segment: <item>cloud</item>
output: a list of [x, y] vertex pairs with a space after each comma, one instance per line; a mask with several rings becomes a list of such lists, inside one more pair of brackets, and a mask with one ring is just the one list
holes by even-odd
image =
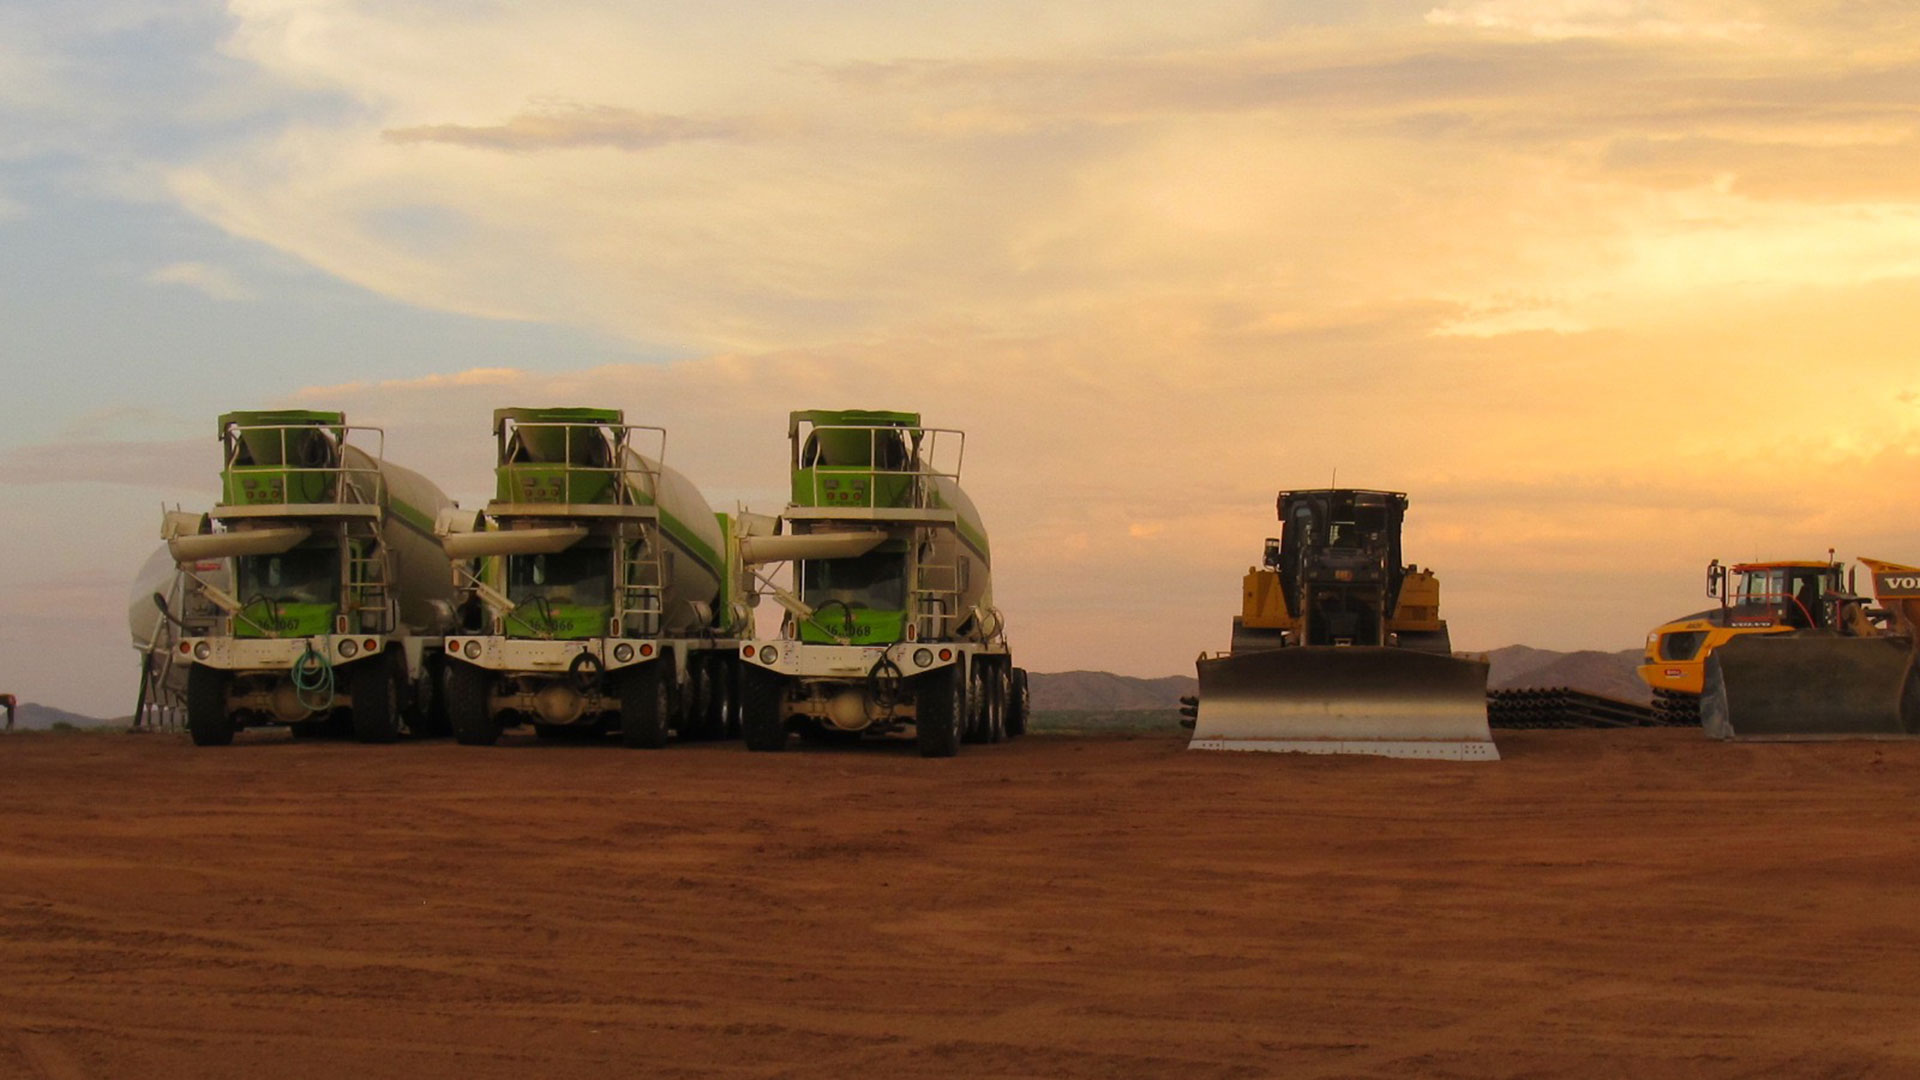
[[186, 261], [172, 263], [154, 270], [145, 276], [145, 280], [154, 284], [182, 286], [200, 292], [213, 299], [228, 302], [252, 300], [256, 295], [227, 269], [200, 262]]
[[1630, 327], [1675, 302], [1909, 276], [1917, 199], [1905, 161], [1914, 136], [1911, 58], [1882, 47], [1893, 11], [1840, 24], [1815, 10], [1776, 9], [1758, 30], [1733, 3], [1477, 2], [1293, 27], [1254, 7], [1226, 7], [1191, 25], [1126, 4], [1109, 27], [1047, 25], [1024, 47], [989, 33], [1011, 10], [919, 7], [910, 15], [837, 11], [799, 37], [777, 16], [749, 30], [730, 6], [642, 30], [592, 4], [445, 14], [358, 5], [238, 3], [231, 51], [279, 78], [345, 93], [362, 106], [331, 123], [291, 124], [172, 170], [171, 189], [195, 213], [392, 298], [472, 315], [581, 325], [668, 352], [753, 351], [966, 326], [1042, 335], [1119, 318], [1258, 325], [1341, 318], [1340, 312], [1425, 312], [1430, 333], [1488, 335]]
[[1425, 17], [1430, 24], [1488, 31], [1511, 31], [1542, 39], [1583, 38], [1646, 38], [1658, 40], [1702, 39], [1712, 41], [1750, 39], [1765, 32], [1768, 24], [1751, 16], [1750, 5], [1709, 0], [1472, 0], [1433, 8]]
[[382, 133], [385, 140], [401, 144], [438, 143], [475, 148], [512, 151], [601, 146], [633, 151], [679, 142], [737, 138], [749, 133], [748, 125], [720, 120], [702, 120], [603, 106], [579, 106], [518, 115], [498, 125], [438, 124], [389, 129]]
[[[211, 436], [199, 439], [120, 441], [102, 440], [96, 432], [61, 441], [17, 446], [0, 451], [0, 483], [15, 486], [61, 485], [97, 483], [177, 491], [191, 484], [192, 478], [217, 476], [220, 468], [217, 445]], [[209, 416], [207, 427], [210, 434], [213, 426]]]

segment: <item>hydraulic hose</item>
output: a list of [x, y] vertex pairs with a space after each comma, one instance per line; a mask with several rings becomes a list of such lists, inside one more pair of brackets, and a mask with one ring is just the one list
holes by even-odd
[[312, 712], [319, 713], [331, 709], [335, 696], [335, 682], [333, 666], [325, 653], [315, 648], [310, 639], [304, 651], [295, 661], [290, 674], [298, 703]]
[[581, 652], [575, 655], [569, 665], [568, 671], [575, 687], [581, 694], [591, 694], [599, 691], [605, 671], [605, 666], [599, 656], [583, 647]]

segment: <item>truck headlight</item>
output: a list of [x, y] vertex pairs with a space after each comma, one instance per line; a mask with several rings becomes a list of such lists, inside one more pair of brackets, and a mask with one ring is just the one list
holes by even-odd
[[634, 649], [632, 645], [625, 643], [620, 643], [613, 648], [612, 655], [616, 662], [626, 663], [632, 660], [634, 656]]
[[770, 665], [774, 664], [779, 658], [779, 654], [775, 647], [771, 646], [764, 646], [760, 651], [760, 660], [764, 663]]
[[470, 660], [476, 659], [480, 656], [481, 648], [479, 641], [470, 639], [464, 645], [462, 651], [464, 656]]
[[919, 667], [925, 667], [929, 665], [933, 662], [933, 655], [930, 649], [924, 648], [918, 648], [913, 652], [912, 657], [914, 664]]
[[358, 645], [352, 639], [342, 639], [338, 644], [338, 652], [344, 658], [351, 658], [357, 655], [359, 651]]
[[211, 651], [210, 646], [206, 641], [203, 640], [196, 643], [193, 647], [193, 654], [196, 659], [201, 660], [206, 660], [209, 656]]

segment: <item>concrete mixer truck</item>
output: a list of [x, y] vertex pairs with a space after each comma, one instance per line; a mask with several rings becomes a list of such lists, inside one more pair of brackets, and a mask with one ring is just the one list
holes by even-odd
[[508, 408], [495, 412], [496, 496], [469, 528], [442, 527], [441, 544], [454, 561], [461, 592], [461, 630], [448, 640], [448, 708], [455, 736], [464, 745], [492, 745], [507, 727], [529, 722], [540, 737], [616, 730], [629, 748], [661, 748], [674, 732], [684, 741], [738, 735], [738, 644], [752, 617], [740, 556], [741, 540], [754, 531], [772, 533], [771, 517], [716, 514], [690, 481], [662, 463], [666, 432], [659, 428], [628, 425], [618, 408]]
[[[924, 426], [916, 413], [873, 411], [802, 411], [789, 415], [791, 495], [778, 535], [743, 539], [743, 556], [765, 590], [785, 609], [779, 637], [748, 641], [741, 646], [744, 738], [752, 751], [780, 751], [792, 732], [816, 741], [836, 742], [912, 729], [922, 756], [951, 757], [963, 742], [990, 742], [1024, 733], [1028, 713], [1026, 673], [1013, 665], [1003, 619], [993, 604], [988, 539], [979, 515], [958, 484], [964, 433]], [[777, 563], [792, 564], [791, 589], [780, 586], [767, 569]]]
[[171, 659], [184, 668], [187, 728], [195, 745], [227, 745], [240, 728], [284, 724], [300, 736], [347, 728], [363, 742], [392, 742], [404, 727], [418, 734], [444, 733], [440, 688], [444, 635], [454, 623], [452, 567], [432, 532], [433, 523], [455, 504], [423, 476], [384, 461], [381, 429], [349, 426], [342, 412], [286, 410], [229, 413], [218, 418], [223, 457], [221, 501], [207, 514], [164, 514], [161, 535], [185, 581], [182, 611], [168, 603], [167, 618], [176, 625]]

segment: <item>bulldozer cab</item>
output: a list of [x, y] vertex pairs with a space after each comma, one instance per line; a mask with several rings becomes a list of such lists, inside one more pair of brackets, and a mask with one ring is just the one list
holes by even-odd
[[1279, 574], [1289, 615], [1303, 622], [1302, 645], [1385, 645], [1385, 621], [1395, 608], [1405, 572], [1401, 562], [1401, 529], [1408, 500], [1403, 493], [1349, 489], [1280, 492], [1276, 505], [1283, 530], [1277, 544], [1269, 540], [1265, 562]]

